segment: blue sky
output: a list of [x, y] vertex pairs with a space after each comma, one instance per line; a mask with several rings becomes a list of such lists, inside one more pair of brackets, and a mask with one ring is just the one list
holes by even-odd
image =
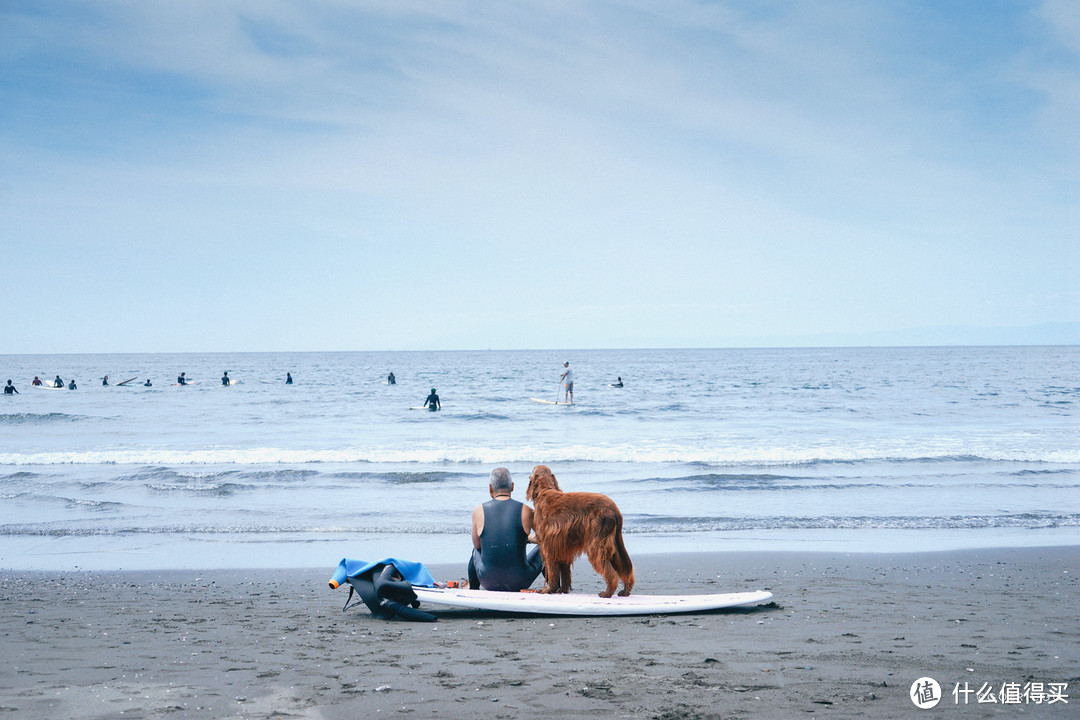
[[108, 1], [0, 3], [0, 289], [5, 321], [3, 353], [723, 346], [938, 326], [996, 327], [1080, 322], [1080, 4], [1073, 2], [438, 2]]

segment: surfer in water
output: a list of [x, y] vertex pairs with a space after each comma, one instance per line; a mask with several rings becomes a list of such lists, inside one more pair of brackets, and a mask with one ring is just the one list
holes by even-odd
[[40, 386], [43, 384], [39, 377], [35, 376], [32, 382], [33, 387], [34, 386]]
[[396, 383], [396, 378], [393, 372], [391, 371], [388, 376], [387, 379], [387, 383], [391, 385], [397, 384]]
[[287, 376], [286, 379], [285, 384], [293, 384], [293, 379], [291, 375], [291, 372], [287, 372]]
[[102, 386], [107, 386], [109, 385], [108, 380], [108, 375], [105, 375], [102, 380]]
[[565, 390], [564, 401], [569, 404], [573, 404], [573, 372], [568, 362], [564, 362], [564, 371], [560, 377], [560, 381], [564, 383]]
[[427, 407], [431, 411], [437, 411], [441, 409], [441, 403], [439, 397], [436, 393], [436, 389], [432, 387], [431, 393], [425, 400], [423, 407]]
[[63, 388], [64, 384], [62, 380], [58, 374], [53, 381], [53, 388]]
[[231, 382], [228, 376], [228, 371], [224, 371], [224, 374], [221, 381], [223, 386], [228, 386], [232, 383]]
[[7, 384], [4, 389], [4, 394], [8, 395], [19, 394], [16, 388], [14, 387], [11, 379], [7, 379]]
[[470, 588], [514, 592], [529, 588], [544, 567], [538, 547], [527, 548], [528, 542], [536, 542], [532, 532], [533, 509], [510, 497], [514, 487], [510, 472], [501, 466], [490, 473], [489, 492], [492, 499], [474, 508], [472, 515], [472, 533], [473, 551], [468, 566]]
[[187, 383], [186, 376], [186, 372], [181, 372], [177, 379], [177, 385], [186, 385]]
[[623, 381], [622, 380], [620, 375], [617, 379], [616, 383], [615, 383], [610, 386], [616, 388], [620, 388], [624, 387]]
[[152, 387], [152, 384], [150, 379], [147, 379], [144, 384], [143, 386], [146, 387]]
[[71, 390], [76, 390], [77, 388], [76, 382], [73, 378], [68, 385], [68, 389]]

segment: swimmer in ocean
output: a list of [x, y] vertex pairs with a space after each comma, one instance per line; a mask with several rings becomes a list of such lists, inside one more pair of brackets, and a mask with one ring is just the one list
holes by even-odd
[[15, 394], [19, 394], [17, 390], [13, 385], [11, 379], [8, 379], [7, 384], [4, 389], [4, 394], [9, 395]]
[[436, 389], [432, 387], [430, 394], [425, 401], [423, 407], [427, 407], [431, 411], [436, 411], [441, 409], [441, 405], [439, 397], [436, 393]]
[[107, 386], [109, 385], [108, 380], [109, 375], [105, 375], [102, 380], [102, 386]]
[[287, 377], [285, 383], [286, 384], [293, 384], [293, 379], [290, 372], [287, 372]]
[[228, 376], [228, 371], [225, 371], [221, 381], [223, 386], [228, 386], [232, 383], [231, 382]]
[[387, 379], [387, 383], [391, 385], [396, 384], [396, 378], [393, 372], [390, 372]]
[[71, 390], [76, 390], [77, 388], [76, 382], [73, 378], [68, 385], [68, 389]]
[[152, 387], [152, 384], [150, 379], [147, 379], [144, 384], [143, 386], [146, 387]]

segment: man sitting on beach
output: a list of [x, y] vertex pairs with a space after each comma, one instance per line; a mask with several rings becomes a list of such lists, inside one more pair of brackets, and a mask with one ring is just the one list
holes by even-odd
[[474, 548], [468, 567], [470, 588], [514, 592], [528, 588], [542, 571], [543, 565], [538, 546], [527, 549], [527, 545], [531, 540], [533, 512], [532, 508], [510, 498], [514, 486], [509, 471], [501, 466], [490, 473], [489, 487], [490, 501], [477, 506], [472, 513], [472, 539]]

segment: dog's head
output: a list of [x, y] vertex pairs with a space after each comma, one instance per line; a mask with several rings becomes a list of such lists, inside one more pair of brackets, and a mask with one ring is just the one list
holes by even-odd
[[548, 490], [562, 491], [549, 467], [542, 465], [537, 465], [533, 470], [530, 476], [526, 494], [526, 500], [534, 500], [538, 494]]

